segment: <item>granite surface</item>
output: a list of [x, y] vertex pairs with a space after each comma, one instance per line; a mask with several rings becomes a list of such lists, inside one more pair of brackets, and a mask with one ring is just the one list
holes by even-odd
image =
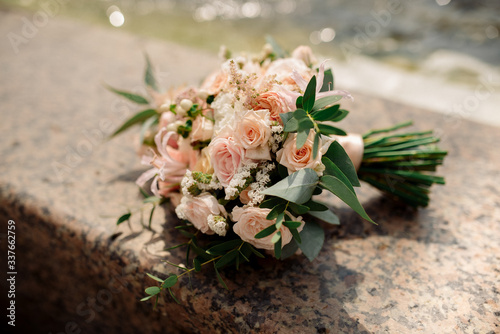
[[[209, 268], [185, 280], [173, 289], [180, 305], [168, 297], [162, 298], [157, 310], [153, 311], [152, 304], [139, 302], [145, 287], [154, 283], [144, 275], [150, 271], [162, 276], [175, 271], [160, 261], [164, 258], [177, 263], [182, 261], [183, 251], [164, 251], [165, 247], [176, 243], [181, 237], [171, 229], [178, 222], [167, 208], [156, 212], [152, 231], [141, 228], [140, 220], [134, 219], [129, 226], [115, 226], [116, 217], [139, 206], [140, 197], [133, 181], [143, 170], [134, 151], [134, 130], [108, 142], [103, 138], [137, 109], [104, 90], [102, 82], [140, 92], [144, 51], [149, 54], [165, 87], [197, 82], [218, 64], [216, 57], [199, 51], [64, 20], [54, 16], [15, 51], [7, 37], [0, 40], [0, 229], [2, 309], [6, 306], [6, 237], [8, 219], [16, 221], [16, 328], [18, 332], [71, 333], [250, 333], [499, 333], [500, 329], [500, 156], [497, 146], [500, 138], [499, 129], [462, 120], [459, 116], [438, 114], [356, 94], [354, 102], [344, 106], [352, 111], [342, 126], [352, 132], [360, 132], [413, 118], [417, 129], [435, 128], [442, 138], [442, 147], [451, 151], [440, 171], [448, 179], [445, 187], [434, 187], [430, 207], [417, 211], [397, 204], [365, 185], [359, 195], [368, 213], [379, 225], [370, 225], [336, 200], [331, 201], [341, 218], [342, 226], [326, 226], [327, 238], [319, 257], [311, 263], [300, 255], [284, 262], [266, 258], [222, 273], [229, 290], [219, 285], [213, 271]], [[22, 34], [26, 20], [32, 20], [32, 14], [0, 12], [0, 35]]]

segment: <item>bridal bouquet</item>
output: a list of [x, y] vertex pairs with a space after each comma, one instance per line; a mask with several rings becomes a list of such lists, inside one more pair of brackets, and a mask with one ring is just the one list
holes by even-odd
[[[225, 286], [217, 269], [230, 265], [238, 266], [255, 255], [262, 258], [266, 254], [282, 260], [300, 252], [312, 261], [318, 254], [324, 241], [324, 231], [318, 221], [339, 225], [339, 220], [329, 206], [317, 200], [316, 195], [328, 192], [339, 198], [367, 221], [373, 222], [358, 200], [354, 188], [360, 186], [359, 178], [417, 207], [428, 204], [428, 187], [434, 183], [444, 183], [444, 179], [422, 172], [435, 170], [447, 153], [432, 145], [438, 141], [430, 132], [393, 133], [408, 122], [391, 128], [371, 131], [364, 136], [348, 134], [334, 124], [348, 116], [348, 111], [341, 108], [339, 102], [344, 99], [353, 100], [348, 92], [334, 89], [332, 71], [325, 69], [325, 61], [318, 66], [310, 47], [301, 46], [288, 55], [278, 47], [267, 44], [259, 55], [233, 57], [226, 51], [223, 65], [206, 78], [199, 87], [185, 87], [163, 93], [159, 93], [149, 58], [144, 79], [153, 101], [142, 96], [111, 88], [116, 93], [137, 103], [152, 106], [135, 115], [116, 131], [115, 135], [135, 124], [141, 124], [141, 142], [143, 149], [142, 163], [150, 168], [136, 180], [141, 190], [149, 180], [152, 196], [143, 191], [146, 203], [153, 204], [149, 222], [157, 205], [169, 198], [181, 223], [175, 228], [182, 234], [180, 246], [186, 247], [186, 266], [175, 265], [184, 272], [164, 279], [147, 274], [161, 284], [146, 289], [146, 300], [167, 289], [175, 300], [171, 288], [182, 275], [201, 270], [202, 265], [212, 264], [221, 283]], [[130, 220], [130, 211], [118, 219], [118, 223]]]

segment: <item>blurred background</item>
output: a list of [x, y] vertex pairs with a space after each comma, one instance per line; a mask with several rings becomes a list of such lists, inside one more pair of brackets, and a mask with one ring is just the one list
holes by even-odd
[[[59, 16], [136, 34], [166, 40], [217, 53], [221, 44], [235, 52], [241, 51], [258, 52], [265, 42], [265, 35], [271, 35], [284, 49], [293, 50], [297, 45], [308, 44], [322, 58], [332, 59], [338, 83], [345, 88], [426, 108], [440, 112], [500, 126], [500, 116], [496, 109], [500, 102], [500, 0], [368, 0], [360, 1], [338, 0], [159, 0], [95, 0], [79, 1], [57, 0], [0, 0], [0, 11], [20, 10], [53, 12]], [[489, 93], [487, 98], [464, 99], [483, 89]]]

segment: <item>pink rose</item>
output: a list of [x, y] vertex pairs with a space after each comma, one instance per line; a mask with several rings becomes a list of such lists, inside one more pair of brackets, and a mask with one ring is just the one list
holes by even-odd
[[181, 200], [180, 204], [175, 209], [177, 216], [181, 219], [185, 219], [192, 223], [195, 227], [203, 233], [211, 235], [215, 233], [208, 227], [208, 216], [211, 215], [228, 215], [227, 214], [223, 206], [219, 204], [215, 197], [208, 193], [202, 193], [201, 195], [194, 197], [190, 197], [184, 196]]
[[[264, 229], [276, 223], [276, 220], [267, 220], [266, 218], [271, 210], [269, 209], [263, 209], [256, 207], [249, 207], [243, 208], [239, 207], [235, 207], [232, 212], [233, 220], [236, 222], [233, 227], [234, 232], [244, 241], [245, 241], [260, 249], [273, 250], [275, 245], [270, 241], [276, 232], [266, 237], [259, 239], [255, 239], [255, 235]], [[282, 247], [289, 243], [292, 239], [292, 235], [289, 229], [283, 225], [280, 229], [282, 241]], [[302, 217], [294, 218], [295, 221], [302, 221]], [[298, 229], [299, 233], [302, 230], [304, 223]]]
[[265, 109], [269, 110], [270, 114], [270, 121], [277, 121], [282, 125], [282, 121], [279, 114], [284, 113], [291, 111], [290, 106], [285, 97], [281, 94], [277, 92], [272, 91], [268, 91], [263, 93], [256, 97], [257, 104], [256, 109]]
[[210, 120], [203, 116], [199, 116], [193, 121], [192, 125], [191, 138], [191, 142], [202, 141], [206, 141], [212, 138], [213, 131], [214, 127], [214, 123]]
[[313, 141], [315, 132], [311, 130], [305, 144], [299, 149], [296, 148], [296, 134], [290, 134], [284, 144], [282, 149], [277, 152], [277, 159], [280, 164], [287, 167], [289, 174], [304, 168], [312, 168], [319, 172], [322, 166], [321, 159], [328, 149], [329, 145], [334, 140], [329, 137], [322, 136], [320, 139], [319, 148], [318, 152], [315, 158], [313, 158]]
[[242, 165], [245, 155], [245, 149], [234, 141], [233, 137], [219, 136], [212, 140], [208, 147], [213, 169], [214, 169], [214, 174], [223, 186], [227, 187], [235, 174]]

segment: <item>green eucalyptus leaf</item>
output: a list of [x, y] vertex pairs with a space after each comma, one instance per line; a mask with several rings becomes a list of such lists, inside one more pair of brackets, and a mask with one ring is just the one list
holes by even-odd
[[302, 223], [301, 222], [293, 221], [285, 221], [284, 223], [283, 221], [283, 225], [290, 229], [296, 229], [301, 226]]
[[301, 239], [300, 234], [297, 229], [290, 229], [290, 231], [293, 237], [293, 239], [296, 243], [301, 244]]
[[342, 146], [336, 141], [333, 141], [330, 146], [328, 150], [324, 156], [328, 157], [346, 176], [354, 187], [359, 187], [360, 185], [356, 170], [352, 163], [351, 159], [349, 157]]
[[153, 109], [146, 109], [136, 114], [129, 119], [125, 122], [124, 122], [122, 126], [115, 131], [110, 137], [113, 137], [134, 125], [142, 122], [145, 121], [151, 117], [157, 115], [157, 111]]
[[259, 232], [253, 237], [256, 239], [260, 239], [266, 237], [270, 235], [276, 231], [276, 226], [277, 225], [273, 224]]
[[318, 154], [320, 139], [320, 133], [316, 133], [314, 137], [313, 148], [313, 159], [316, 159], [317, 154]]
[[339, 135], [344, 136], [348, 134], [343, 130], [339, 128], [326, 124], [318, 124], [318, 127], [321, 133], [325, 135]]
[[213, 255], [221, 255], [225, 254], [228, 250], [234, 249], [242, 244], [242, 240], [240, 239], [233, 239], [235, 240], [230, 240], [216, 245], [206, 250], [207, 253]]
[[311, 200], [304, 204], [310, 208], [310, 211], [325, 211], [330, 209], [325, 205], [321, 203]]
[[123, 215], [118, 218], [116, 225], [119, 225], [124, 222], [129, 220], [131, 216], [131, 213], [127, 213]]
[[286, 204], [286, 200], [285, 202], [282, 198], [276, 197], [272, 197], [262, 202], [259, 207], [261, 208], [265, 208], [272, 209], [278, 205], [284, 203], [282, 204]]
[[[274, 244], [274, 248], [275, 256], [278, 260], [279, 259], [281, 258], [282, 246], [282, 239], [280, 234], [280, 237]], [[277, 235], [281, 233], [279, 231], [276, 235]]]
[[131, 93], [129, 92], [116, 89], [110, 86], [106, 86], [106, 88], [112, 92], [124, 97], [129, 100], [138, 104], [149, 104], [149, 101], [145, 98], [144, 97], [137, 94]]
[[279, 230], [280, 229], [282, 224], [284, 220], [284, 216], [285, 216], [284, 212], [282, 212], [276, 217], [276, 221], [275, 225], [277, 230]]
[[320, 225], [313, 221], [310, 221], [305, 223], [303, 230], [300, 232], [301, 242], [299, 246], [302, 251], [307, 258], [312, 261], [316, 258], [320, 251], [323, 245], [325, 236], [323, 228]]
[[342, 95], [334, 95], [330, 96], [327, 96], [319, 99], [315, 101], [313, 109], [312, 108], [313, 111], [322, 109], [328, 106], [330, 106], [334, 104], [339, 101], [342, 97]]
[[141, 299], [139, 300], [142, 301], [146, 301], [155, 296], [156, 295], [150, 295]]
[[297, 132], [296, 139], [296, 147], [297, 149], [301, 149], [303, 147], [307, 140], [309, 133], [309, 129], [306, 130]]
[[294, 113], [295, 112], [289, 112], [287, 113], [280, 113], [279, 115], [281, 119], [283, 124], [285, 124], [293, 117]]
[[343, 182], [352, 192], [355, 192], [353, 187], [350, 181], [340, 169], [327, 157], [323, 156], [321, 160], [325, 167], [324, 175], [331, 175], [337, 178]]
[[367, 220], [375, 224], [375, 222], [369, 217], [360, 203], [355, 193], [350, 190], [342, 181], [337, 178], [333, 176], [328, 175], [324, 175], [320, 181], [320, 185], [338, 197], [348, 205], [362, 217]]
[[149, 287], [145, 289], [146, 294], [147, 294], [151, 296], [153, 296], [157, 294], [161, 291], [159, 287], [155, 286], [151, 286], [153, 287]]
[[276, 219], [279, 215], [280, 214], [284, 212], [286, 208], [286, 204], [284, 203], [280, 204], [279, 204], [272, 209], [267, 216], [266, 219], [271, 220], [272, 220]]
[[315, 103], [316, 93], [316, 88], [317, 84], [316, 79], [317, 81], [316, 76], [313, 76], [310, 80], [308, 84], [304, 93], [303, 102], [303, 107], [305, 111], [309, 112], [312, 110]]
[[295, 118], [293, 117], [289, 119], [284, 126], [284, 132], [295, 132], [297, 131], [299, 126], [299, 121]]
[[297, 109], [302, 108], [303, 108], [303, 96], [299, 96], [296, 100], [296, 107]]
[[271, 242], [274, 244], [278, 242], [281, 238], [281, 233], [279, 230], [276, 234], [275, 233], [271, 239]]
[[261, 192], [262, 194], [275, 196], [286, 199], [287, 201], [299, 204], [303, 204], [311, 199], [311, 197], [317, 185], [319, 179], [317, 174], [313, 169], [305, 168], [293, 173], [284, 179], [280, 181], [271, 187]]
[[177, 283], [178, 279], [178, 276], [176, 275], [171, 275], [166, 279], [162, 285], [162, 288], [169, 288], [173, 286]]
[[319, 122], [325, 121], [329, 121], [333, 119], [334, 119], [342, 114], [342, 112], [339, 112], [339, 105], [337, 104], [330, 107], [316, 111], [311, 115], [315, 121], [321, 121]]
[[147, 276], [161, 283], [165, 282], [164, 281], [164, 280], [161, 279], [156, 276], [152, 275], [153, 274], [146, 273]]
[[235, 260], [239, 253], [238, 250], [235, 249], [227, 253], [223, 256], [215, 263], [215, 267], [218, 268], [220, 268], [229, 264], [233, 261]]
[[338, 216], [331, 211], [329, 210], [325, 210], [327, 211], [311, 211], [307, 213], [310, 214], [310, 215], [321, 220], [330, 224], [337, 225], [341, 224], [340, 223]]
[[193, 265], [195, 269], [196, 272], [200, 272], [201, 270], [201, 262], [199, 258], [197, 257], [193, 259]]
[[153, 90], [158, 92], [158, 89], [156, 80], [154, 76], [150, 60], [147, 54], [145, 54], [146, 62], [146, 67], [144, 79], [146, 85], [152, 88]]
[[340, 109], [337, 111], [341, 113], [339, 114], [335, 118], [331, 118], [330, 121], [334, 122], [338, 122], [344, 119], [349, 113], [349, 111], [344, 109]]
[[293, 238], [291, 241], [282, 248], [281, 255], [281, 259], [285, 259], [290, 257], [295, 254], [299, 247], [297, 243]]
[[289, 207], [294, 213], [299, 215], [307, 213], [310, 209], [310, 208], [305, 205], [301, 205], [294, 203], [289, 203]]

